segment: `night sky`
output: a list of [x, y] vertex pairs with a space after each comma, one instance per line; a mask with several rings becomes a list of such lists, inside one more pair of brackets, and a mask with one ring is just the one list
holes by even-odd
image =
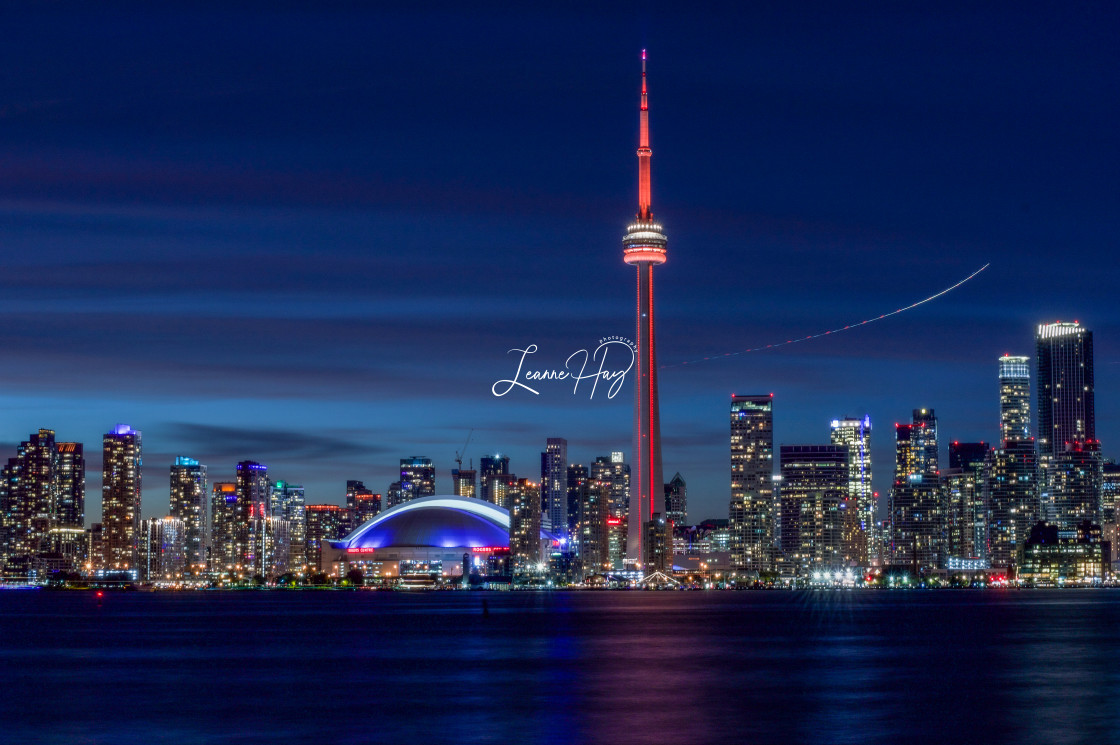
[[144, 431], [144, 516], [167, 513], [167, 467], [175, 455], [198, 457], [212, 480], [232, 480], [238, 459], [265, 462], [271, 476], [306, 484], [309, 502], [341, 502], [347, 478], [384, 492], [402, 456], [428, 455], [437, 463], [437, 491], [449, 493], [454, 454], [474, 428], [467, 458], [508, 452], [513, 472], [536, 479], [546, 436], [566, 436], [575, 463], [631, 446], [631, 383], [613, 400], [553, 383], [495, 398], [490, 385], [515, 371], [509, 349], [538, 344], [536, 367], [560, 368], [568, 355], [610, 335], [634, 336], [634, 270], [622, 264], [620, 239], [636, 208], [639, 52], [648, 46], [654, 211], [669, 237], [669, 262], [656, 272], [660, 361], [663, 365], [772, 343], [877, 316], [935, 293], [990, 262], [990, 269], [939, 301], [855, 331], [782, 349], [661, 371], [665, 478], [680, 470], [688, 484], [691, 520], [727, 516], [729, 395], [774, 392], [776, 444], [826, 444], [831, 418], [871, 414], [876, 490], [887, 493], [893, 461], [893, 425], [916, 407], [936, 408], [944, 441], [997, 438], [996, 358], [1005, 352], [1032, 355], [1035, 323], [1077, 319], [1095, 332], [1098, 433], [1107, 456], [1120, 456], [1120, 315], [1116, 306], [1120, 155], [1120, 11], [1111, 3], [765, 4], [528, 7], [459, 3], [416, 10], [327, 3], [290, 6], [28, 4], [4, 9], [0, 94], [0, 456], [40, 426], [87, 444], [87, 520], [100, 515], [100, 435], [119, 421]]

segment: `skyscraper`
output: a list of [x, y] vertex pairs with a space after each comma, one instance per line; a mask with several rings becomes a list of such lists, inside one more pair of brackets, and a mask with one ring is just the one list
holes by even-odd
[[890, 563], [897, 565], [908, 565], [920, 572], [936, 569], [943, 558], [945, 518], [938, 467], [936, 418], [933, 409], [914, 409], [911, 424], [896, 424], [896, 455], [895, 476], [890, 498], [889, 516], [891, 523]]
[[[1040, 481], [1039, 461], [1035, 441], [1031, 435], [1029, 359], [1024, 356], [1005, 355], [998, 358], [1001, 444], [988, 455], [986, 478], [981, 480], [987, 499], [986, 551], [993, 567], [1009, 567], [1013, 566], [1034, 524], [1042, 517], [1041, 502], [1044, 496]], [[970, 459], [975, 461], [978, 455], [974, 453]]]
[[[1092, 513], [1099, 509], [1100, 494], [1098, 474], [1102, 465], [1095, 429], [1095, 398], [1093, 333], [1075, 321], [1039, 325], [1036, 334], [1038, 393], [1038, 455], [1042, 518], [1067, 530], [1072, 529], [1087, 506], [1093, 505]], [[1083, 470], [1088, 478], [1080, 477]]]
[[366, 487], [362, 481], [354, 480], [347, 480], [346, 499], [347, 506], [351, 513], [352, 521], [351, 530], [355, 529], [380, 513], [382, 499], [380, 494], [376, 494]]
[[180, 456], [176, 458], [170, 469], [170, 517], [181, 520], [187, 571], [194, 573], [204, 572], [206, 567], [205, 539], [207, 516], [206, 504], [207, 486], [206, 467], [194, 459]]
[[237, 553], [237, 525], [236, 518], [238, 497], [236, 482], [215, 482], [212, 488], [210, 516], [210, 528], [211, 532], [209, 564], [211, 572], [234, 574], [240, 562]]
[[976, 558], [985, 557], [987, 550], [987, 525], [986, 476], [989, 460], [990, 446], [984, 442], [965, 443], [954, 441], [949, 444], [949, 469], [942, 473], [943, 501], [946, 513], [945, 523], [946, 557]]
[[272, 516], [271, 503], [271, 485], [268, 479], [266, 466], [249, 460], [239, 462], [236, 467], [236, 505], [234, 511], [237, 561], [239, 576], [247, 578], [255, 575], [268, 576], [271, 558], [268, 554], [268, 530], [270, 526], [267, 519]]
[[401, 458], [400, 463], [402, 501], [406, 502], [413, 499], [435, 495], [435, 471], [431, 459], [423, 456], [414, 456], [407, 458]]
[[867, 566], [870, 561], [871, 547], [875, 545], [874, 533], [875, 519], [875, 503], [872, 485], [870, 440], [871, 424], [869, 415], [862, 419], [848, 418], [831, 421], [831, 444], [847, 446], [848, 456], [848, 486], [844, 511], [844, 557], [860, 566]]
[[665, 487], [665, 496], [664, 513], [665, 517], [672, 525], [679, 527], [687, 524], [687, 487], [682, 475], [678, 471]]
[[567, 467], [567, 509], [568, 533], [570, 540], [577, 543], [580, 539], [580, 519], [584, 490], [589, 481], [589, 470], [586, 466], [579, 464], [572, 464]]
[[1053, 456], [1063, 451], [1066, 444], [1096, 439], [1095, 424], [1093, 345], [1092, 332], [1076, 323], [1057, 323], [1039, 325], [1037, 332], [1038, 404], [1038, 444], [1040, 456]]
[[599, 574], [612, 569], [609, 550], [610, 486], [609, 482], [586, 478], [586, 471], [574, 473], [569, 469], [570, 489], [579, 489], [579, 501], [578, 554], [583, 577]]
[[1022, 356], [1013, 356], [1006, 354], [999, 358], [1000, 413], [1001, 441], [1026, 440], [1031, 437], [1030, 386], [1029, 358]]
[[306, 562], [309, 573], [323, 572], [329, 574], [332, 568], [321, 564], [323, 541], [339, 539], [343, 537], [350, 518], [347, 510], [339, 505], [329, 504], [306, 505]]
[[731, 496], [729, 514], [731, 545], [731, 566], [733, 571], [746, 575], [770, 570], [773, 564], [775, 515], [773, 469], [773, 395], [733, 395], [731, 400], [730, 425]]
[[821, 570], [831, 571], [851, 565], [855, 560], [845, 556], [844, 536], [846, 504], [850, 487], [850, 459], [847, 445], [781, 445], [780, 450], [782, 529], [780, 544], [784, 555], [805, 573]]
[[510, 494], [509, 527], [509, 541], [511, 562], [514, 575], [524, 577], [534, 571], [542, 561], [540, 536], [541, 526], [541, 508], [540, 487], [526, 479], [519, 479]]
[[103, 436], [102, 492], [103, 496], [103, 538], [106, 555], [105, 568], [110, 571], [134, 571], [138, 569], [138, 544], [140, 536], [142, 481], [142, 434], [125, 424], [118, 424], [113, 430]]
[[478, 496], [477, 489], [477, 473], [473, 468], [469, 469], [461, 469], [457, 468], [452, 470], [453, 495], [462, 497], [473, 498]]
[[1069, 442], [1063, 451], [1054, 457], [1049, 467], [1048, 481], [1053, 507], [1052, 521], [1060, 531], [1074, 532], [1079, 524], [1087, 520], [1095, 525], [1101, 523], [1101, 498], [1103, 479], [1103, 460], [1099, 442], [1094, 440]]
[[992, 452], [987, 479], [988, 503], [988, 554], [993, 567], [1010, 567], [1014, 565], [1018, 555], [1030, 535], [1031, 529], [1040, 518], [1038, 458], [1033, 440], [1012, 440]]
[[300, 574], [305, 572], [306, 552], [306, 507], [305, 490], [302, 485], [279, 480], [272, 486], [272, 505], [273, 515], [288, 521], [288, 544], [289, 548], [288, 571]]
[[152, 582], [182, 579], [187, 567], [186, 527], [183, 521], [174, 517], [166, 517], [141, 520], [141, 537], [139, 542], [141, 562], [140, 578]]
[[84, 527], [85, 487], [85, 465], [83, 444], [76, 442], [57, 442], [56, 446], [59, 455], [58, 466], [58, 497], [55, 522], [60, 526], [75, 527]]
[[[1117, 508], [1120, 504], [1120, 464], [1108, 459], [1102, 466], [1102, 478], [1101, 497], [1102, 523], [1117, 523]], [[1120, 546], [1117, 546], [1114, 551], [1119, 550]]]
[[542, 503], [542, 522], [544, 529], [564, 539], [568, 539], [567, 518], [567, 440], [563, 438], [547, 438], [545, 451], [541, 453], [541, 473], [540, 488]]
[[589, 477], [594, 480], [599, 480], [610, 484], [610, 498], [609, 511], [612, 516], [619, 517], [626, 517], [631, 503], [631, 468], [625, 461], [624, 454], [619, 451], [612, 451], [610, 456], [598, 456], [591, 465]]
[[509, 475], [509, 457], [497, 453], [492, 455], [485, 455], [480, 460], [480, 482], [479, 495], [482, 500], [497, 504], [493, 491], [492, 482], [498, 477]]
[[[0, 568], [10, 560], [16, 562], [8, 568], [16, 574], [33, 571], [36, 556], [47, 553], [65, 553], [69, 560], [78, 558], [73, 539], [74, 531], [80, 532], [84, 524], [84, 504], [85, 468], [82, 443], [56, 442], [54, 430], [41, 429], [18, 446], [16, 457], [9, 459], [0, 479], [0, 525], [3, 529], [3, 540], [0, 546]], [[65, 552], [59, 548], [64, 542], [67, 547]]]
[[636, 267], [637, 279], [636, 341], [634, 388], [635, 392], [633, 464], [636, 480], [631, 495], [628, 529], [627, 552], [629, 561], [642, 564], [642, 530], [655, 511], [655, 504], [663, 495], [663, 484], [655, 341], [653, 280], [653, 268], [665, 262], [667, 241], [660, 225], [654, 222], [651, 206], [650, 153], [646, 72], [646, 51], [642, 50], [642, 84], [640, 102], [638, 209], [635, 221], [629, 225], [623, 241], [625, 263]]

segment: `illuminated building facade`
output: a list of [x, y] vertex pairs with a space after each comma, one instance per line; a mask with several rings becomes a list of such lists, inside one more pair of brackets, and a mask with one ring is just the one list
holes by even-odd
[[346, 505], [350, 511], [353, 522], [352, 529], [355, 529], [381, 512], [382, 502], [382, 497], [366, 487], [362, 481], [348, 480], [346, 490]]
[[542, 562], [541, 530], [541, 493], [539, 484], [532, 483], [527, 479], [519, 479], [511, 491], [509, 517], [509, 548], [513, 573], [515, 577], [528, 575], [534, 571]]
[[938, 568], [944, 549], [944, 514], [938, 465], [936, 418], [933, 409], [914, 409], [911, 424], [896, 424], [896, 455], [895, 476], [890, 498], [889, 517], [891, 522], [890, 535], [890, 563], [899, 566], [910, 566], [915, 572], [926, 572]]
[[323, 563], [323, 549], [327, 541], [340, 540], [347, 532], [349, 517], [348, 510], [338, 505], [328, 504], [306, 505], [306, 555], [305, 560], [310, 573], [322, 572], [330, 573], [331, 565]]
[[273, 485], [271, 498], [273, 516], [287, 521], [289, 551], [288, 570], [299, 574], [305, 573], [306, 549], [306, 505], [305, 490], [303, 486], [278, 479]]
[[435, 471], [431, 459], [423, 456], [413, 456], [400, 459], [400, 477], [401, 500], [406, 501], [417, 498], [435, 495]]
[[120, 424], [103, 436], [102, 494], [103, 498], [102, 519], [105, 553], [105, 570], [110, 571], [134, 571], [138, 569], [142, 487], [142, 434], [125, 424]]
[[[58, 554], [60, 530], [81, 532], [84, 525], [85, 464], [82, 443], [56, 442], [54, 430], [40, 429], [17, 447], [16, 457], [8, 460], [0, 475], [0, 566], [7, 566], [9, 573], [23, 575], [35, 568], [34, 557], [44, 554]], [[77, 564], [53, 561], [50, 566], [69, 570], [76, 568]], [[66, 556], [73, 558], [77, 552], [67, 549]]]
[[85, 465], [83, 444], [76, 442], [56, 442], [58, 454], [58, 499], [55, 520], [57, 525], [73, 528], [84, 528], [85, 488]]
[[398, 505], [405, 501], [401, 481], [395, 481], [390, 484], [387, 490], [386, 497], [386, 508], [390, 508]]
[[1040, 455], [1055, 456], [1064, 450], [1066, 444], [1095, 440], [1095, 400], [1092, 332], [1076, 323], [1058, 323], [1039, 325], [1036, 336], [1038, 377], [1038, 444]]
[[1059, 585], [1069, 583], [1100, 583], [1111, 565], [1111, 546], [1101, 540], [1102, 534], [1100, 526], [1084, 520], [1071, 531], [1061, 531], [1055, 526], [1040, 522], [1033, 526], [1018, 558], [1017, 578], [1025, 582], [1042, 585]]
[[580, 463], [567, 466], [566, 475], [567, 521], [568, 529], [567, 533], [570, 537], [570, 541], [577, 547], [581, 538], [581, 530], [580, 526], [583, 494], [590, 480], [589, 469]]
[[270, 559], [268, 552], [270, 541], [268, 534], [270, 526], [268, 519], [272, 516], [271, 503], [271, 484], [268, 479], [266, 465], [247, 460], [238, 463], [236, 467], [236, 499], [233, 510], [235, 536], [235, 572], [238, 577], [247, 578], [256, 575], [267, 576]]
[[598, 456], [591, 465], [589, 476], [592, 480], [596, 480], [609, 484], [610, 494], [609, 512], [612, 516], [621, 517], [627, 516], [631, 502], [632, 491], [631, 486], [632, 475], [630, 466], [625, 461], [624, 454], [619, 451], [614, 451], [608, 456]]
[[545, 451], [541, 453], [541, 474], [540, 487], [542, 503], [542, 525], [544, 529], [565, 539], [569, 537], [567, 521], [567, 440], [563, 438], [547, 438]]
[[494, 481], [509, 474], [509, 457], [497, 454], [483, 456], [480, 460], [480, 497], [485, 501], [496, 503], [492, 485]]
[[210, 542], [210, 570], [219, 573], [233, 573], [240, 560], [236, 551], [237, 539], [237, 485], [233, 482], [217, 482], [213, 484], [211, 495], [210, 526], [211, 537]]
[[748, 575], [770, 570], [773, 566], [775, 513], [773, 469], [773, 395], [733, 395], [731, 400], [730, 425], [731, 496], [729, 514], [731, 565], [735, 572]]
[[469, 498], [473, 498], [478, 496], [477, 487], [477, 471], [473, 469], [452, 469], [453, 495]]
[[1107, 523], [1118, 523], [1116, 509], [1120, 504], [1120, 465], [1111, 459], [1102, 464], [1101, 504], [1102, 522]]
[[799, 568], [802, 575], [818, 570], [832, 571], [857, 563], [855, 559], [845, 556], [845, 513], [850, 487], [850, 461], [848, 445], [782, 445], [780, 449], [780, 458], [782, 527], [780, 545], [785, 558]]
[[942, 473], [943, 500], [946, 512], [945, 545], [946, 557], [964, 559], [987, 557], [987, 471], [991, 449], [987, 442], [964, 443], [955, 441], [949, 444], [949, 469]]
[[[1062, 470], [1075, 470], [1084, 459], [1084, 450], [1077, 451], [1082, 443], [1095, 441], [1095, 394], [1093, 333], [1075, 321], [1038, 325], [1036, 337], [1039, 472], [1042, 518], [1049, 522], [1067, 525], [1076, 521], [1076, 515], [1067, 509], [1084, 499], [1081, 494], [1061, 494], [1058, 490], [1064, 486], [1078, 483], [1076, 479], [1060, 477], [1053, 471], [1059, 458], [1065, 460]], [[1062, 458], [1067, 449], [1074, 451], [1073, 455]], [[1099, 492], [1093, 498], [1100, 500]]]
[[[359, 569], [366, 578], [377, 577], [395, 584], [430, 584], [445, 580], [449, 582], [461, 582], [465, 553], [472, 571], [485, 576], [504, 575], [507, 583], [510, 572], [510, 540], [512, 520], [509, 512], [488, 502], [477, 499], [452, 496], [436, 496], [414, 500], [384, 511], [360, 528], [341, 539], [323, 541], [323, 564], [325, 572], [342, 577], [348, 569]], [[533, 554], [532, 544], [536, 546], [536, 563], [542, 562], [541, 546], [546, 543], [557, 544], [556, 536], [542, 532], [533, 541], [525, 535], [523, 560]], [[522, 490], [527, 508], [534, 504], [539, 516], [539, 489]]]
[[610, 553], [609, 534], [609, 521], [613, 519], [618, 523], [622, 522], [620, 518], [610, 518], [610, 484], [604, 481], [584, 478], [576, 488], [580, 488], [580, 513], [578, 537], [578, 553], [582, 576], [585, 577], [605, 572], [614, 568]]
[[1040, 519], [1038, 455], [1033, 440], [1017, 440], [1005, 443], [1003, 447], [993, 451], [987, 473], [988, 513], [987, 537], [990, 562], [993, 567], [1013, 567], [1033, 525]]
[[866, 566], [870, 563], [871, 547], [875, 545], [875, 502], [872, 484], [870, 439], [871, 433], [870, 417], [866, 416], [862, 419], [848, 418], [832, 420], [830, 438], [831, 444], [846, 447], [848, 454], [848, 485], [844, 510], [843, 553], [846, 560], [858, 566]]
[[672, 555], [672, 532], [671, 525], [660, 512], [656, 512], [647, 523], [642, 533], [645, 543], [642, 554], [644, 558], [643, 569], [648, 574], [659, 572], [667, 573], [672, 571], [673, 566]]
[[1103, 477], [1103, 461], [1099, 443], [1093, 439], [1068, 443], [1063, 451], [1053, 456], [1049, 466], [1048, 483], [1053, 506], [1052, 522], [1061, 530], [1072, 530], [1085, 520], [1095, 524], [1101, 523], [1101, 500]]
[[1005, 442], [1013, 440], [1028, 440], [1031, 436], [1030, 382], [1030, 373], [1029, 358], [1024, 356], [1013, 356], [1006, 354], [998, 359], [999, 371], [1001, 440]]
[[183, 520], [168, 515], [168, 517], [141, 520], [141, 533], [140, 548], [141, 564], [140, 579], [148, 582], [171, 581], [182, 579], [188, 568], [187, 528]]
[[170, 469], [170, 517], [182, 521], [187, 570], [193, 573], [202, 573], [206, 567], [206, 547], [205, 542], [207, 518], [207, 484], [206, 467], [194, 459], [180, 456], [176, 458]]
[[687, 524], [687, 487], [682, 475], [678, 471], [665, 487], [664, 516], [673, 526], [682, 526]]
[[642, 50], [642, 83], [640, 99], [638, 163], [638, 209], [635, 221], [629, 225], [623, 240], [624, 262], [635, 267], [637, 278], [636, 345], [634, 368], [634, 387], [635, 391], [633, 465], [635, 481], [630, 500], [627, 550], [628, 560], [639, 565], [643, 564], [642, 551], [643, 547], [642, 530], [655, 511], [655, 503], [663, 497], [664, 482], [663, 478], [656, 361], [653, 280], [653, 268], [665, 263], [667, 242], [661, 226], [654, 221], [651, 205], [650, 149], [646, 71], [646, 53]]

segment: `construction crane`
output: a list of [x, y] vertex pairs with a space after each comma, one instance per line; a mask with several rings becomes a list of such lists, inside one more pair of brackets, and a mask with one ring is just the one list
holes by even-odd
[[456, 455], [455, 459], [459, 471], [462, 471], [462, 461], [463, 457], [466, 453], [466, 449], [473, 435], [473, 427], [469, 433], [467, 438], [461, 451], [456, 451]]

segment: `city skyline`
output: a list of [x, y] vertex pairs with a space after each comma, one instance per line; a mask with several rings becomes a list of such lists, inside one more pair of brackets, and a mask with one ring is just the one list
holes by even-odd
[[[665, 365], [790, 338], [890, 311], [938, 290], [990, 260], [992, 268], [960, 290], [908, 315], [834, 339], [689, 368], [667, 367], [660, 377], [665, 470], [688, 481], [690, 520], [727, 516], [726, 408], [730, 394], [775, 394], [774, 445], [820, 442], [831, 419], [871, 415], [874, 488], [885, 496], [895, 456], [890, 427], [914, 408], [936, 408], [943, 440], [999, 442], [999, 401], [991, 365], [1002, 354], [1034, 356], [1034, 326], [1075, 317], [1095, 333], [1098, 436], [1105, 456], [1116, 455], [1119, 321], [1110, 298], [1117, 272], [1106, 252], [1117, 236], [1112, 127], [1117, 103], [1103, 93], [1118, 53], [1105, 42], [1101, 10], [1052, 15], [991, 9], [842, 11], [821, 7], [812, 22], [787, 9], [752, 9], [722, 21], [658, 9], [659, 24], [635, 33], [629, 13], [606, 14], [598, 31], [561, 12], [546, 25], [530, 10], [504, 21], [485, 9], [464, 19], [474, 34], [435, 23], [415, 50], [387, 40], [374, 10], [304, 29], [299, 15], [245, 13], [229, 20], [244, 48], [211, 42], [212, 18], [180, 32], [181, 11], [148, 9], [129, 18], [161, 46], [123, 36], [111, 50], [79, 11], [45, 35], [46, 15], [27, 9], [18, 17], [17, 65], [2, 113], [8, 155], [0, 166], [4, 354], [0, 457], [42, 426], [86, 446], [87, 525], [100, 511], [100, 437], [119, 421], [145, 432], [144, 518], [166, 514], [166, 470], [179, 455], [201, 461], [214, 481], [233, 479], [235, 463], [250, 459], [307, 488], [309, 502], [342, 502], [349, 478], [384, 493], [402, 457], [432, 457], [438, 493], [451, 493], [450, 471], [468, 430], [477, 430], [465, 462], [497, 451], [511, 455], [510, 471], [533, 478], [546, 437], [566, 437], [573, 463], [631, 447], [631, 395], [588, 401], [555, 387], [533, 396], [493, 398], [488, 386], [511, 371], [508, 349], [535, 342], [554, 361], [607, 336], [632, 334], [632, 273], [617, 260], [618, 221], [632, 210], [633, 55], [646, 46], [657, 61], [658, 215], [673, 229], [673, 269], [659, 277], [659, 359]], [[122, 54], [139, 62], [135, 78], [111, 75]], [[392, 19], [416, 31], [432, 17], [404, 12]], [[540, 39], [522, 39], [518, 22], [549, 28]], [[214, 58], [184, 65], [198, 45], [215, 47]], [[994, 37], [982, 31], [994, 22], [1016, 32]], [[68, 50], [35, 39], [68, 39]]]

